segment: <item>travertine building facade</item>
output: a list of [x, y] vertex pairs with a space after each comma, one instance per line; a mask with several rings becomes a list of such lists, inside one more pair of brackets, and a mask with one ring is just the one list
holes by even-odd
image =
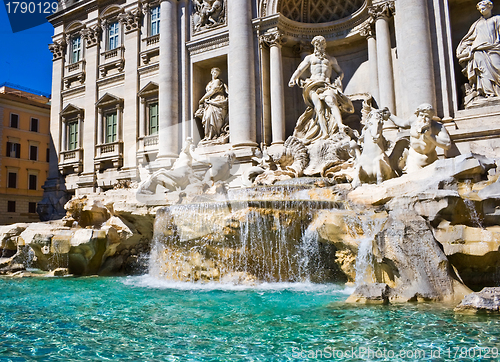
[[0, 225], [10, 224], [20, 222], [30, 222], [39, 220], [37, 212], [37, 203], [42, 200], [43, 192], [42, 186], [47, 178], [49, 169], [49, 151], [51, 143], [49, 128], [50, 118], [50, 103], [48, 98], [17, 89], [12, 86], [0, 86], [0, 164], [1, 168], [0, 179]]
[[[126, 0], [116, 1], [94, 0], [68, 0], [61, 3], [59, 11], [48, 18], [55, 30], [51, 49], [53, 53], [53, 75], [51, 129], [55, 145], [54, 163], [48, 189], [65, 189], [71, 193], [82, 194], [110, 188], [121, 180], [139, 180], [160, 167], [169, 167], [178, 155], [183, 140], [191, 136], [196, 143], [205, 137], [200, 119], [194, 116], [210, 80], [212, 68], [218, 67], [221, 81], [227, 85], [229, 142], [210, 142], [197, 149], [202, 155], [222, 154], [231, 149], [236, 155], [235, 174], [243, 172], [256, 148], [283, 143], [293, 132], [297, 120], [305, 108], [300, 89], [288, 87], [288, 80], [303, 58], [311, 52], [311, 39], [318, 34], [326, 37], [328, 54], [335, 56], [344, 72], [344, 93], [353, 100], [357, 112], [344, 120], [354, 129], [359, 121], [359, 101], [371, 97], [378, 108], [388, 107], [391, 112], [403, 118], [409, 118], [419, 104], [430, 103], [444, 121], [454, 143], [447, 156], [471, 151], [492, 156], [497, 155], [500, 107], [494, 100], [465, 109], [466, 78], [455, 55], [456, 48], [478, 16], [475, 0], [179, 0]], [[65, 181], [56, 183], [60, 173]]]

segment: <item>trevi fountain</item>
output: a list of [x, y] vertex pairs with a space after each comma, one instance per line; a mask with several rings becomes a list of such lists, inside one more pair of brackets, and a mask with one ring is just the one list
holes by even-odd
[[[177, 16], [172, 4], [193, 35], [187, 46], [194, 60], [199, 40], [219, 30], [215, 37], [229, 36], [229, 45], [214, 45], [214, 49], [228, 49], [226, 55], [191, 63], [200, 78], [190, 96], [195, 98], [188, 117], [193, 128], [179, 130], [178, 152], [169, 161], [163, 143], [170, 140], [169, 130], [161, 132], [176, 96], [161, 85], [173, 77], [163, 56], [170, 56], [159, 39], [159, 116], [158, 153], [135, 178], [120, 179], [128, 161], [111, 159], [117, 182], [106, 188], [107, 159], [95, 159], [97, 188], [88, 193], [85, 189], [85, 160], [76, 167], [60, 156], [58, 181], [46, 183], [46, 197], [39, 208], [43, 222], [0, 226], [1, 319], [0, 360], [105, 360], [241, 361], [366, 360], [470, 361], [498, 360], [500, 288], [500, 173], [498, 166], [500, 103], [500, 20], [492, 1], [414, 1], [320, 1], [328, 11], [307, 1], [218, 1], [163, 1], [124, 2], [119, 14], [127, 39], [136, 20], [154, 13], [155, 6], [160, 6], [162, 27]], [[60, 2], [61, 19], [49, 19], [56, 28], [53, 47], [58, 47], [57, 24], [70, 23], [78, 13], [78, 1]], [[67, 122], [62, 103], [78, 91], [70, 81], [52, 107], [59, 107], [56, 122]], [[245, 126], [256, 110], [263, 119], [257, 137]], [[96, 86], [109, 87], [114, 66], [107, 63]], [[243, 50], [245, 33], [260, 34], [251, 53]], [[362, 42], [368, 58], [358, 67], [354, 42]], [[257, 76], [246, 67], [256, 58], [263, 64]], [[149, 68], [157, 54], [146, 50], [141, 55]], [[65, 192], [74, 184], [84, 185], [77, 193]], [[90, 16], [83, 35], [93, 32]], [[114, 105], [109, 89], [102, 99]], [[256, 85], [260, 97], [247, 90]], [[188, 71], [183, 62], [178, 74]], [[87, 56], [92, 50], [88, 35]], [[155, 87], [148, 83], [143, 94]], [[123, 143], [128, 128], [123, 124]]]

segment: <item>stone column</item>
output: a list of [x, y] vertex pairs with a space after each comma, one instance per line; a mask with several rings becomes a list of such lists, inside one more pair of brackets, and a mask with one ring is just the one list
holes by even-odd
[[284, 93], [284, 83], [282, 61], [282, 54], [281, 50], [283, 37], [279, 31], [274, 31], [263, 35], [264, 39], [270, 48], [270, 90], [271, 110], [272, 132], [272, 144], [283, 144], [285, 140], [285, 116]]
[[123, 141], [122, 129], [123, 125], [123, 107], [120, 103], [118, 106], [117, 104], [117, 133], [116, 142]]
[[177, 158], [178, 152], [179, 95], [178, 58], [178, 54], [177, 33], [178, 29], [177, 22], [177, 0], [164, 0], [161, 2], [160, 15], [159, 63], [159, 150], [157, 160], [160, 165], [169, 164], [173, 159]]
[[436, 108], [436, 96], [431, 39], [431, 33], [429, 19], [428, 2], [421, 0], [398, 0], [395, 2], [396, 8], [396, 31], [398, 55], [400, 67], [405, 70], [401, 74], [401, 88], [404, 93], [404, 103], [408, 112], [413, 112], [421, 103], [429, 103]]
[[[85, 90], [85, 123], [82, 131], [85, 133], [81, 135], [82, 143], [79, 143], [79, 148], [83, 148], [83, 173], [94, 173], [95, 141], [96, 127], [98, 132], [102, 130], [100, 125], [96, 123], [96, 113], [95, 106], [98, 96], [98, 91], [95, 85], [97, 80], [97, 70], [99, 63], [99, 54], [100, 50], [99, 43], [99, 36], [101, 33], [101, 27], [96, 22], [82, 30], [82, 35], [85, 45], [85, 65], [86, 75], [85, 81], [86, 85]], [[97, 18], [97, 11], [95, 15]]]
[[261, 62], [261, 75], [262, 101], [262, 117], [263, 127], [262, 142], [265, 146], [269, 146], [272, 141], [271, 110], [270, 81], [270, 52], [268, 47], [263, 36], [261, 36], [259, 40], [259, 46]]
[[[143, 139], [145, 137], [146, 131], [145, 133], [146, 127], [146, 103], [145, 98], [140, 97], [139, 116], [139, 139]], [[143, 143], [140, 144], [143, 145]]]
[[64, 149], [63, 138], [61, 138], [61, 134], [64, 129], [65, 123], [61, 120], [60, 113], [63, 108], [61, 92], [62, 80], [64, 76], [64, 56], [66, 48], [66, 44], [64, 38], [62, 37], [58, 40], [54, 40], [54, 43], [49, 45], [49, 48], [53, 55], [52, 90], [50, 121], [50, 130], [53, 142], [50, 146], [49, 167], [49, 174], [48, 178], [56, 180], [59, 176], [58, 164], [60, 151]]
[[379, 88], [378, 73], [377, 50], [377, 42], [375, 36], [375, 32], [373, 26], [374, 24], [370, 23], [361, 29], [361, 35], [367, 39], [368, 51], [369, 72], [370, 82], [370, 92], [372, 96], [377, 103], [379, 102]]
[[379, 85], [379, 108], [388, 107], [392, 113], [396, 112], [392, 57], [391, 44], [391, 39], [389, 27], [389, 20], [392, 16], [394, 9], [394, 1], [388, 1], [369, 7], [369, 13], [375, 21], [375, 30], [377, 38], [376, 44], [377, 48], [378, 77]]
[[130, 170], [130, 175], [136, 175], [137, 159], [135, 152], [129, 152], [129, 150], [137, 150], [136, 145], [138, 141], [137, 129], [139, 112], [137, 94], [139, 90], [139, 76], [137, 70], [140, 64], [138, 55], [140, 51], [141, 12], [137, 7], [124, 13], [119, 16], [119, 20], [123, 24], [124, 32], [124, 39], [123, 43], [125, 50], [125, 57], [124, 72], [126, 88], [124, 95], [123, 94], [124, 102], [123, 109], [118, 108], [117, 115], [118, 120], [117, 125], [117, 132], [118, 134], [117, 141], [123, 141], [123, 170]]
[[256, 107], [255, 84], [255, 66], [253, 36], [251, 1], [245, 0], [231, 0], [227, 2], [228, 8], [227, 18], [228, 18], [229, 38], [228, 65], [229, 107], [229, 122], [230, 140], [233, 147], [256, 146]]
[[59, 151], [66, 151], [67, 149], [67, 125], [66, 120], [63, 119], [61, 123], [61, 128], [62, 133], [61, 140], [61, 146], [60, 144], [61, 150]]
[[103, 132], [105, 125], [104, 126], [103, 116], [103, 112], [102, 108], [99, 108], [98, 111], [97, 130], [97, 145], [100, 145], [104, 143], [103, 140]]

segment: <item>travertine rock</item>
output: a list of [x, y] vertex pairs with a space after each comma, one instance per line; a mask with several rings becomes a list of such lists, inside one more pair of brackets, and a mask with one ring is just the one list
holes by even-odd
[[384, 283], [371, 283], [369, 284], [363, 284], [357, 287], [354, 292], [350, 295], [345, 303], [375, 304], [389, 304], [389, 299], [390, 289], [388, 285]]
[[500, 287], [488, 287], [490, 288], [485, 288], [479, 292], [472, 293], [466, 296], [461, 302], [454, 310], [459, 313], [500, 313]]

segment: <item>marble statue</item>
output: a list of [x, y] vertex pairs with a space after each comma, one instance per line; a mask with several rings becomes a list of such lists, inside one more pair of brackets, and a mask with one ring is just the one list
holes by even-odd
[[194, 0], [193, 2], [195, 9], [195, 26], [194, 30], [197, 31], [214, 26], [220, 24], [224, 22], [224, 17], [223, 0]]
[[232, 152], [228, 152], [222, 157], [215, 157], [211, 158], [209, 162], [211, 166], [207, 171], [204, 177], [203, 181], [209, 183], [213, 185], [218, 182], [222, 181], [223, 182], [227, 180], [232, 176], [230, 172], [236, 158], [235, 154]]
[[477, 3], [477, 8], [481, 14], [481, 18], [474, 23], [459, 44], [456, 53], [460, 64], [464, 66], [463, 73], [469, 78], [469, 84], [466, 84], [466, 96], [465, 100], [466, 106], [479, 97], [480, 98], [496, 97], [500, 95], [500, 16], [492, 16], [493, 3], [489, 0], [484, 0]]
[[164, 187], [169, 191], [175, 191], [178, 189], [183, 189], [192, 183], [200, 180], [194, 173], [192, 166], [193, 160], [195, 160], [195, 148], [191, 137], [188, 137], [177, 159], [170, 170], [162, 168], [155, 172], [139, 185], [137, 192], [137, 194], [155, 194], [158, 184]]
[[[352, 141], [352, 146], [356, 152], [355, 171], [355, 176], [352, 183], [353, 188], [359, 186], [362, 182], [366, 183], [373, 182], [379, 183], [397, 176], [392, 167], [390, 159], [386, 152], [388, 149], [388, 143], [382, 133], [384, 121], [388, 120], [391, 114], [387, 108], [380, 110], [372, 108], [365, 103], [363, 107], [369, 109], [366, 119], [363, 120], [364, 126], [361, 136], [359, 137], [358, 142]], [[362, 144], [362, 152], [359, 147]]]
[[415, 172], [437, 160], [437, 156], [436, 147], [440, 147], [447, 151], [451, 146], [451, 138], [443, 124], [439, 122], [439, 120], [433, 107], [429, 104], [424, 103], [417, 108], [414, 115], [408, 120], [404, 120], [391, 114], [390, 118], [398, 127], [405, 128], [410, 128], [410, 146], [404, 170], [407, 173]]
[[[353, 113], [354, 109], [352, 102], [343, 94], [342, 85], [342, 81], [344, 74], [337, 61], [334, 57], [329, 56], [326, 52], [326, 39], [322, 36], [315, 36], [312, 41], [314, 48], [314, 52], [306, 57], [299, 65], [297, 69], [293, 74], [289, 82], [289, 86], [292, 87], [296, 84], [303, 89], [303, 97], [307, 107], [305, 111], [300, 117], [294, 131], [294, 136], [302, 140], [307, 144], [319, 139], [326, 139], [339, 130], [343, 130], [346, 126], [343, 124], [341, 112]], [[299, 77], [309, 68], [311, 76], [305, 80]], [[337, 77], [332, 84], [331, 80], [332, 71], [336, 71]]]
[[195, 113], [195, 117], [200, 118], [204, 128], [204, 137], [201, 144], [208, 143], [224, 143], [228, 142], [228, 136], [226, 127], [228, 126], [228, 96], [227, 85], [219, 79], [220, 69], [216, 67], [211, 69], [212, 80], [206, 85], [206, 92], [199, 102], [199, 108]]

